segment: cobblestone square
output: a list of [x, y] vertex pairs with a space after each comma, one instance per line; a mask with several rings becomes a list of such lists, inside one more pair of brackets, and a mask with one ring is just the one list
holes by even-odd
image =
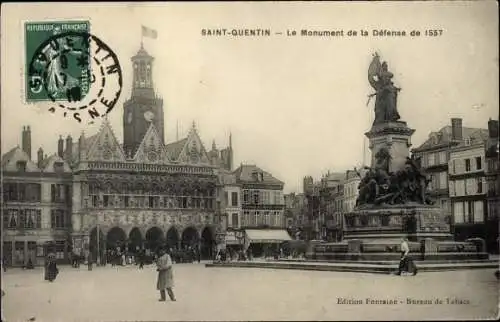
[[[85, 266], [77, 269], [61, 265], [58, 279], [53, 283], [43, 281], [43, 269], [28, 270], [12, 269], [2, 275], [2, 288], [6, 293], [2, 303], [6, 321], [25, 321], [34, 317], [36, 321], [91, 321], [214, 320], [359, 320], [490, 319], [497, 317], [498, 307], [498, 282], [494, 275], [494, 270], [470, 270], [422, 273], [416, 276], [399, 277], [387, 275], [356, 273], [234, 268], [205, 268], [203, 264], [174, 264], [176, 302], [157, 302], [159, 295], [156, 289], [156, 272], [153, 265], [138, 271], [137, 266], [117, 267], [98, 267], [89, 272]], [[379, 304], [390, 300], [396, 300], [396, 304]], [[446, 304], [447, 298], [451, 301], [463, 304]], [[441, 300], [443, 304], [434, 304], [436, 299]], [[415, 303], [408, 305], [408, 298]], [[361, 304], [339, 304], [348, 302]], [[372, 303], [378, 304], [366, 304], [367, 299]], [[423, 304], [431, 300], [433, 304]]]

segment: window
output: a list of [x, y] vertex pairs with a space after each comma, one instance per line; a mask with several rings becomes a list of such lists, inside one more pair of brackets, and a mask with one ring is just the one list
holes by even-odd
[[475, 201], [474, 204], [474, 210], [473, 215], [474, 223], [483, 223], [484, 221], [484, 202], [482, 201]]
[[232, 226], [238, 228], [239, 226], [238, 217], [238, 213], [232, 213], [232, 217], [231, 220]]
[[269, 211], [265, 211], [264, 214], [264, 224], [267, 225], [271, 225], [270, 220], [270, 216]]
[[447, 153], [446, 151], [442, 151], [440, 152], [439, 153], [439, 164], [446, 164], [447, 162]]
[[478, 194], [482, 194], [483, 192], [483, 182], [482, 178], [478, 178], [476, 179], [477, 183], [477, 192]]
[[476, 170], [481, 170], [482, 168], [482, 159], [483, 158], [479, 157], [474, 158], [476, 159]]
[[459, 223], [464, 223], [464, 213], [463, 202], [455, 202], [454, 204], [453, 202], [453, 207], [454, 223], [461, 224]]
[[25, 161], [17, 161], [16, 165], [17, 171], [22, 172], [26, 172], [26, 168], [27, 162]]
[[463, 180], [458, 180], [454, 181], [454, 195], [457, 196], [464, 196], [465, 194], [465, 181]]
[[108, 195], [104, 195], [103, 198], [103, 205], [104, 207], [108, 207], [109, 205], [109, 197]]
[[92, 207], [99, 207], [99, 197], [97, 195], [93, 195], [92, 198]]
[[467, 178], [465, 181], [465, 195], [472, 195], [476, 194], [477, 185], [476, 183], [476, 179], [474, 178]]
[[51, 187], [51, 202], [65, 202], [67, 197], [68, 195], [69, 197], [69, 186], [68, 186], [61, 184], [52, 184]]
[[125, 207], [129, 207], [130, 203], [130, 197], [128, 196], [124, 196], [124, 205]]
[[229, 205], [229, 202], [228, 193], [229, 192], [225, 191], [225, 197], [224, 202], [225, 200], [225, 205]]
[[249, 226], [250, 224], [250, 216], [248, 211], [246, 211], [243, 213], [244, 223], [243, 225], [245, 226]]
[[428, 158], [428, 166], [432, 166], [435, 165], [435, 154], [433, 153], [429, 153]]
[[465, 171], [467, 172], [471, 171], [471, 164], [470, 159], [465, 159]]
[[55, 162], [53, 166], [54, 168], [54, 172], [59, 173], [63, 173], [64, 171], [64, 164], [61, 162]]
[[448, 211], [448, 200], [444, 199], [443, 198], [440, 202], [441, 206], [441, 209], [446, 211], [447, 213]]
[[465, 222], [470, 223], [472, 223], [474, 219], [474, 202], [472, 201], [468, 201], [467, 203], [466, 201], [465, 212]]
[[249, 214], [250, 220], [250, 225], [252, 226], [256, 226], [257, 224], [257, 217], [255, 213], [251, 214]]
[[58, 229], [65, 228], [66, 221], [65, 218], [65, 214], [64, 210], [56, 209], [55, 210], [51, 210], [51, 228], [54, 229]]
[[5, 228], [10, 229], [41, 229], [41, 210], [37, 209], [6, 209], [3, 213], [3, 224]]
[[232, 192], [231, 195], [231, 204], [233, 207], [237, 207], [238, 205], [238, 193], [236, 192]]
[[429, 191], [430, 191], [434, 190], [436, 186], [435, 187], [435, 182], [436, 180], [434, 175], [429, 175], [429, 183], [427, 187]]
[[447, 172], [440, 172], [439, 175], [439, 189], [446, 189], [448, 186], [448, 181]]
[[244, 190], [243, 193], [243, 202], [244, 204], [248, 204], [250, 201], [250, 194], [249, 190]]

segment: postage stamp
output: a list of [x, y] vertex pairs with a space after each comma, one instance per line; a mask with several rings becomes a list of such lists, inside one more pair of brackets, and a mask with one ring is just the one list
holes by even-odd
[[33, 22], [25, 23], [26, 77], [26, 102], [49, 102], [48, 110], [52, 113], [62, 113], [64, 117], [71, 117], [82, 123], [86, 117], [91, 123], [94, 118], [105, 116], [112, 110], [121, 93], [122, 85], [122, 71], [117, 57], [110, 47], [97, 37], [89, 33], [90, 25], [89, 21], [73, 21], [69, 22]]
[[[26, 75], [26, 98], [27, 102], [50, 100], [49, 95], [56, 100], [66, 99], [68, 93], [77, 88], [81, 89], [81, 98], [84, 98], [88, 91], [88, 76], [91, 66], [85, 60], [89, 55], [89, 48], [82, 50], [75, 47], [82, 44], [77, 44], [75, 36], [68, 36], [64, 40], [52, 41], [38, 57], [39, 63], [48, 65], [50, 59], [51, 65], [46, 67], [47, 74], [45, 79], [41, 78], [45, 75], [38, 75], [34, 72], [30, 73], [29, 66], [25, 66], [25, 72], [32, 75]], [[89, 21], [73, 21], [69, 22], [33, 22], [25, 23], [25, 35], [26, 65], [30, 64], [31, 59], [34, 55], [40, 45], [52, 37], [69, 31], [90, 32], [90, 25]], [[58, 55], [61, 50], [65, 52]]]

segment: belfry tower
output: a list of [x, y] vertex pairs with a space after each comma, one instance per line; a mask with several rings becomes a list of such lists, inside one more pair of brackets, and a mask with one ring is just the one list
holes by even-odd
[[154, 57], [150, 56], [144, 48], [141, 42], [141, 47], [135, 56], [131, 58], [133, 66], [133, 78], [131, 98], [124, 103], [123, 126], [123, 148], [128, 158], [134, 155], [151, 123], [154, 125], [160, 134], [163, 143], [165, 142], [164, 133], [164, 123], [163, 100], [155, 94], [153, 83], [153, 65]]

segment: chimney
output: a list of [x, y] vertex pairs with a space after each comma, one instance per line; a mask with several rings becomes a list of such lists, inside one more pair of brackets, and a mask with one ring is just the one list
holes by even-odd
[[488, 122], [488, 126], [489, 138], [498, 138], [499, 136], [499, 121], [490, 119]]
[[69, 134], [66, 139], [66, 146], [65, 155], [65, 159], [69, 161], [70, 160], [72, 159], [73, 146], [72, 145], [72, 138]]
[[64, 146], [64, 142], [62, 137], [61, 135], [58, 141], [58, 156], [62, 158], [63, 158]]
[[37, 162], [39, 168], [44, 157], [43, 149], [40, 147], [37, 152]]
[[23, 125], [22, 140], [22, 149], [28, 156], [31, 161], [31, 133], [30, 126], [24, 127]]
[[460, 118], [453, 118], [451, 119], [452, 133], [452, 140], [457, 141], [462, 141], [463, 138], [462, 133], [462, 119]]

